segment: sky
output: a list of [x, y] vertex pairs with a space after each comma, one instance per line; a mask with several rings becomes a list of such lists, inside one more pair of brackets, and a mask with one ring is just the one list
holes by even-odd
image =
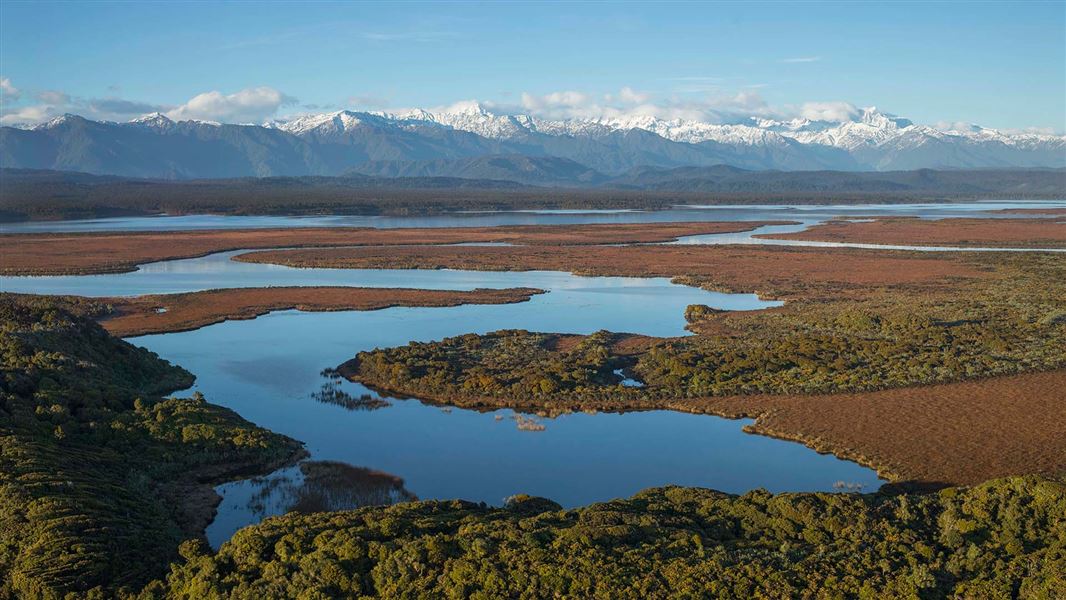
[[970, 123], [1006, 130], [1066, 131], [1066, 2], [720, 3], [352, 3], [344, 2], [256, 3], [3, 2], [0, 8], [0, 123], [41, 121], [68, 111], [96, 119], [125, 120], [157, 110], [174, 117], [248, 123], [312, 112], [442, 107], [475, 99], [497, 112], [522, 112], [554, 117], [642, 114], [732, 123], [752, 116], [854, 119], [857, 107], [873, 106], [927, 125]]

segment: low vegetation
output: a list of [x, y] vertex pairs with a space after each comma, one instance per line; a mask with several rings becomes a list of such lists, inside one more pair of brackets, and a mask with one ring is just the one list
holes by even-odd
[[[914, 217], [882, 217], [860, 221], [848, 220], [831, 221], [813, 226], [801, 232], [767, 235], [768, 238], [779, 239], [900, 245], [939, 246], [1042, 248], [1066, 248], [1066, 217], [1042, 216], [1034, 219], [1021, 219], [957, 218], [934, 220], [919, 219]], [[1054, 209], [1045, 209], [1053, 216]]]

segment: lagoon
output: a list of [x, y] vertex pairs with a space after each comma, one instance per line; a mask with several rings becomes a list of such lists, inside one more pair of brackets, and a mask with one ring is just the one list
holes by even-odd
[[[477, 272], [442, 270], [377, 270], [303, 269], [232, 261], [233, 251], [200, 258], [152, 263], [130, 273], [86, 276], [4, 278], [7, 291], [80, 294], [90, 296], [133, 295], [272, 285], [331, 285], [463, 289], [529, 286], [548, 290], [527, 302], [507, 305], [470, 305], [448, 308], [392, 308], [378, 311], [314, 313], [283, 311], [246, 321], [231, 321], [193, 331], [139, 337], [128, 340], [188, 369], [198, 377], [193, 390], [262, 426], [306, 442], [314, 465], [328, 460], [350, 466], [341, 481], [372, 487], [359, 493], [332, 491], [333, 508], [348, 508], [354, 503], [410, 498], [458, 498], [495, 504], [516, 493], [545, 496], [570, 507], [627, 496], [647, 487], [676, 484], [707, 487], [738, 493], [757, 488], [781, 491], [833, 490], [842, 483], [870, 490], [881, 484], [874, 471], [794, 443], [743, 433], [744, 422], [669, 411], [564, 415], [551, 419], [504, 410], [487, 413], [428, 405], [412, 399], [388, 399], [389, 405], [375, 410], [351, 410], [335, 399], [377, 394], [359, 384], [328, 378], [321, 373], [363, 350], [512, 328], [567, 333], [591, 333], [601, 329], [658, 336], [685, 336], [684, 307], [698, 303], [729, 310], [765, 308], [781, 304], [746, 294], [722, 294], [674, 284], [664, 278], [580, 277], [560, 272]], [[224, 499], [207, 535], [216, 547], [239, 528], [304, 503], [307, 497], [303, 473], [296, 466], [263, 478], [230, 483], [217, 488]], [[321, 484], [310, 495], [323, 496]]]

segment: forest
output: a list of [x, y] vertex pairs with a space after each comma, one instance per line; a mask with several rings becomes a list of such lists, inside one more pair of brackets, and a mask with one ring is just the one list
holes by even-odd
[[336, 513], [288, 514], [241, 530], [215, 554], [194, 542], [186, 543], [166, 579], [146, 586], [140, 598], [594, 598], [752, 598], [969, 599], [1020, 598], [1053, 600], [1066, 594], [1066, 484], [1036, 477], [1018, 477], [927, 495], [771, 494], [759, 489], [737, 497], [699, 488], [666, 487], [646, 490], [633, 497], [566, 511], [550, 500], [516, 495], [501, 509], [460, 501], [426, 501]]

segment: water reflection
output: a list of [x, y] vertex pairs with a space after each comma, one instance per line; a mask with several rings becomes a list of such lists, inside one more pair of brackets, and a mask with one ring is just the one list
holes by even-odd
[[217, 489], [223, 496], [223, 504], [216, 519], [207, 530], [208, 540], [216, 547], [231, 536], [239, 528], [259, 521], [268, 516], [294, 512], [306, 513], [345, 510], [368, 506], [386, 505], [418, 499], [405, 488], [403, 479], [393, 475], [336, 461], [304, 461], [295, 466], [279, 470], [266, 476], [239, 481], [221, 486]]
[[374, 410], [387, 407], [391, 405], [388, 401], [369, 393], [364, 393], [357, 396], [351, 394], [344, 389], [342, 376], [334, 369], [328, 368], [320, 373], [325, 379], [320, 389], [311, 394], [312, 399], [322, 403], [336, 405], [352, 411], [363, 410]]

